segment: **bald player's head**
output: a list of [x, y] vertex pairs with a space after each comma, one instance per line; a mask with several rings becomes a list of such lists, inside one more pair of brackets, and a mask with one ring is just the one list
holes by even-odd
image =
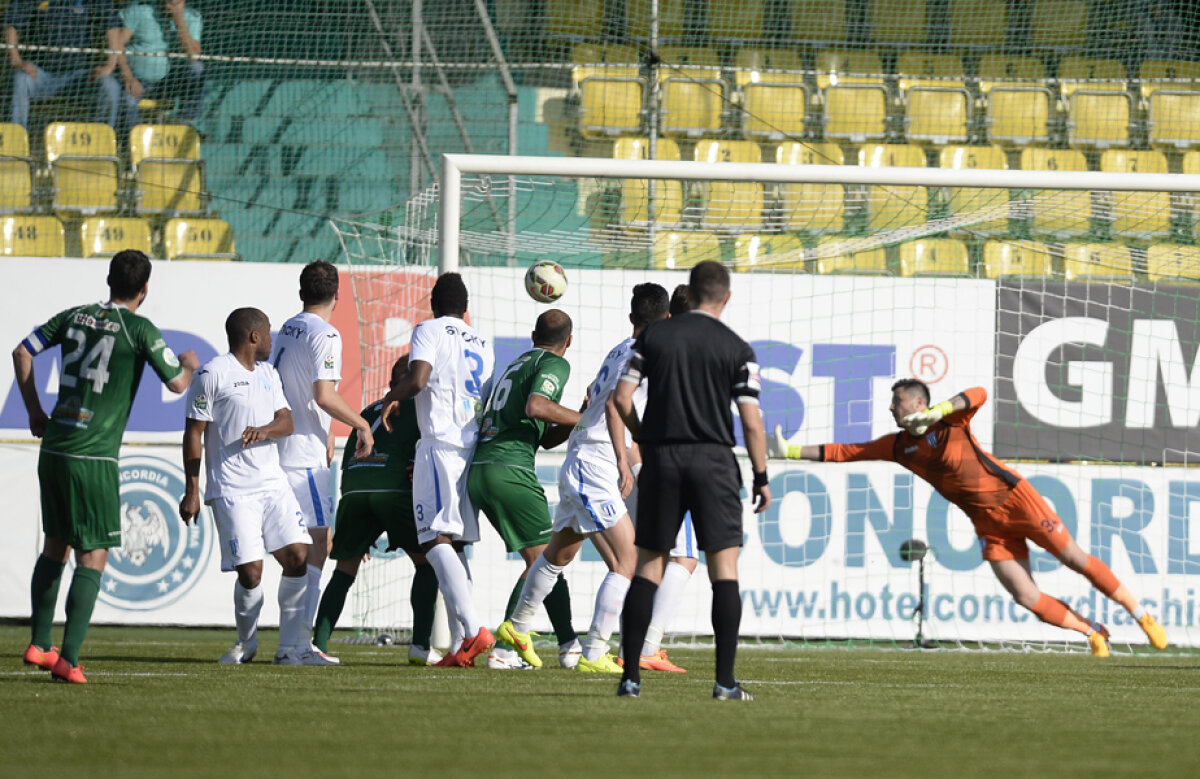
[[573, 325], [571, 318], [563, 311], [556, 309], [551, 309], [538, 316], [532, 336], [534, 346], [542, 348], [549, 348], [560, 347], [567, 343], [571, 337]]

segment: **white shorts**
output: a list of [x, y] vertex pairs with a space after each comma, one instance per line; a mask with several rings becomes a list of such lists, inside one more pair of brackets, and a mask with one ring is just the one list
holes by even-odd
[[[684, 557], [698, 559], [698, 551], [692, 518], [689, 511], [685, 514], [673, 547], [669, 553], [669, 557]], [[636, 485], [627, 500], [631, 520], [636, 524], [638, 486]]]
[[620, 495], [618, 469], [611, 461], [580, 458], [575, 451], [568, 453], [559, 472], [559, 499], [552, 528], [555, 532], [569, 528], [582, 535], [604, 531], [615, 526], [620, 519], [628, 513], [625, 502]]
[[241, 564], [263, 560], [267, 554], [296, 543], [309, 544], [313, 541], [307, 531], [300, 507], [290, 489], [283, 484], [276, 488], [250, 494], [224, 498], [217, 498], [209, 502], [216, 524], [221, 551], [221, 571], [231, 571]]
[[440, 535], [445, 535], [454, 540], [469, 543], [478, 542], [480, 537], [476, 511], [469, 498], [467, 490], [467, 477], [471, 454], [469, 450], [441, 444], [431, 444], [421, 438], [416, 447], [413, 476], [413, 505], [418, 541], [423, 544], [432, 541]]
[[333, 509], [331, 485], [331, 470], [327, 467], [321, 468], [285, 468], [284, 470], [291, 488], [304, 516], [306, 528], [330, 528], [333, 517]]

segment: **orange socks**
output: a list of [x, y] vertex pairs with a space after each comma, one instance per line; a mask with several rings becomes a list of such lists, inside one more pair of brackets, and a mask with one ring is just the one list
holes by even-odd
[[1106, 564], [1094, 556], [1088, 555], [1088, 561], [1082, 573], [1097, 590], [1118, 603], [1131, 613], [1135, 613], [1139, 607], [1137, 600], [1121, 583]]
[[1091, 629], [1091, 623], [1072, 610], [1063, 602], [1043, 593], [1030, 610], [1042, 621], [1052, 625], [1076, 631], [1086, 635]]

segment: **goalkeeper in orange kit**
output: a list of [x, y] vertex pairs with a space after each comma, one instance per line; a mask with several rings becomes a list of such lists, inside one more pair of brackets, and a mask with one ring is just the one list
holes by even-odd
[[1045, 549], [1072, 570], [1082, 574], [1096, 589], [1128, 610], [1157, 650], [1167, 647], [1166, 631], [1138, 602], [1104, 562], [1082, 550], [1049, 505], [1026, 479], [981, 448], [971, 431], [969, 421], [988, 398], [984, 388], [969, 389], [931, 407], [928, 386], [914, 378], [895, 382], [889, 411], [902, 431], [862, 444], [789, 445], [777, 426], [769, 446], [772, 457], [837, 462], [876, 460], [896, 462], [928, 482], [969, 516], [982, 545], [982, 557], [1017, 603], [1033, 612], [1041, 621], [1085, 634], [1094, 656], [1109, 656], [1108, 630], [1098, 622], [1091, 622], [1061, 601], [1041, 592], [1031, 576], [1027, 540]]

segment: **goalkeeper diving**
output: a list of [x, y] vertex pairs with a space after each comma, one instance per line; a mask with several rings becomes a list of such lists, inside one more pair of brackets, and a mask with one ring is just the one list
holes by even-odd
[[1083, 575], [1096, 589], [1125, 608], [1145, 632], [1152, 646], [1161, 650], [1167, 646], [1166, 631], [1119, 580], [1104, 562], [1082, 550], [1047, 502], [1026, 479], [984, 450], [971, 431], [970, 420], [987, 399], [986, 389], [973, 387], [931, 407], [928, 386], [916, 379], [904, 379], [893, 384], [890, 411], [901, 431], [861, 444], [790, 445], [777, 425], [768, 446], [772, 457], [826, 462], [893, 461], [925, 480], [971, 519], [982, 547], [982, 555], [1013, 599], [1046, 623], [1086, 635], [1093, 656], [1109, 656], [1108, 631], [1101, 623], [1089, 620], [1063, 602], [1040, 591], [1031, 574], [1028, 540], [1043, 548], [1069, 568]]

